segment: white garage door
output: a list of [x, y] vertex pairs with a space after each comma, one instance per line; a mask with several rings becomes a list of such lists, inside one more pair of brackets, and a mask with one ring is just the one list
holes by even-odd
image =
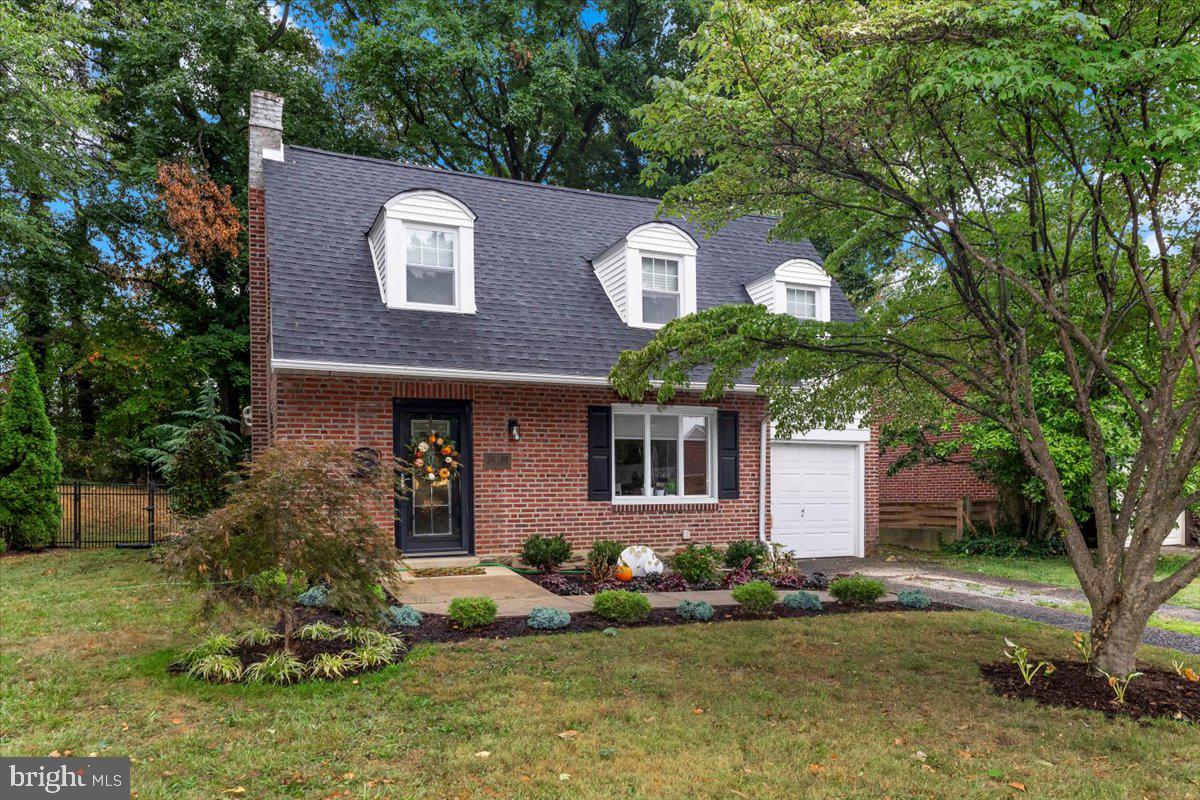
[[850, 445], [786, 442], [775, 442], [772, 447], [772, 538], [800, 557], [853, 556], [862, 554], [860, 528], [862, 497], [858, 447]]
[[1186, 514], [1181, 514], [1177, 523], [1172, 532], [1168, 535], [1164, 541], [1164, 545], [1184, 545], [1186, 518]]

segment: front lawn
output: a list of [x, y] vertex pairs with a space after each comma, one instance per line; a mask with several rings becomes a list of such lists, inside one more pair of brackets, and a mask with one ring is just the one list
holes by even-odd
[[[888, 553], [909, 560], [934, 562], [952, 569], [1078, 589], [1080, 585], [1073, 568], [1066, 558], [997, 557], [974, 555], [970, 556], [910, 550], [903, 548], [889, 548]], [[1200, 581], [1193, 581], [1170, 600], [1171, 604], [1200, 609]], [[1156, 577], [1160, 579], [1174, 573], [1186, 563], [1190, 557], [1181, 555], [1168, 555], [1159, 558], [1156, 568]]]
[[[984, 613], [854, 614], [805, 619], [622, 630], [617, 636], [577, 634], [419, 647], [401, 664], [347, 683], [282, 687], [206, 685], [163, 672], [178, 648], [193, 643], [200, 632], [189, 620], [197, 601], [185, 591], [163, 582], [143, 552], [56, 553], [0, 559], [0, 750], [8, 754], [130, 754], [138, 799], [231, 797], [362, 798], [884, 798], [1127, 797], [1174, 798], [1200, 795], [1200, 765], [1194, 757], [1195, 728], [1163, 719], [1144, 724], [1002, 699], [986, 688], [975, 664], [998, 657], [1003, 634], [1030, 645], [1037, 655], [1071, 658], [1069, 636], [1062, 631]], [[1164, 668], [1178, 653], [1147, 648], [1143, 657]]]

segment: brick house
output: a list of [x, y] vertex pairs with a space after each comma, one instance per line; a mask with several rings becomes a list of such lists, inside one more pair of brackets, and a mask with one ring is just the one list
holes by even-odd
[[683, 221], [658, 218], [656, 201], [541, 185], [287, 146], [282, 141], [283, 100], [259, 91], [251, 95], [249, 197], [252, 404], [252, 441], [255, 452], [277, 439], [329, 440], [375, 452], [384, 464], [418, 435], [442, 430], [459, 445], [463, 467], [450, 486], [420, 490], [411, 497], [381, 492], [376, 517], [406, 555], [513, 553], [529, 533], [564, 533], [578, 548], [602, 537], [667, 549], [689, 541], [718, 543], [754, 537], [778, 539], [802, 556], [871, 554], [877, 541], [877, 441], [869, 429], [815, 431], [786, 441], [773, 436], [763, 400], [751, 385], [739, 385], [718, 402], [702, 402], [696, 393], [681, 393], [670, 407], [630, 404], [610, 389], [606, 376], [622, 350], [643, 346], [663, 323], [679, 315], [721, 304], [758, 302], [779, 312], [817, 319], [854, 319], [854, 312], [810, 244], [769, 241], [773, 219], [743, 217], [706, 239]]

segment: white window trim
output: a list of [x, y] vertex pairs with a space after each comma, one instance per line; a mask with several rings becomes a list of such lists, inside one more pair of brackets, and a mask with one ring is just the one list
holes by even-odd
[[[783, 283], [783, 312], [802, 320], [821, 320], [822, 299], [821, 292], [821, 287], [792, 283]], [[813, 316], [809, 317], [803, 317], [797, 314], [793, 314], [788, 306], [788, 293], [793, 290], [800, 292], [805, 291], [813, 293]]]
[[[718, 502], [716, 491], [717, 481], [717, 409], [712, 407], [690, 406], [650, 406], [623, 404], [614, 404], [611, 409], [614, 418], [610, 434], [610, 481], [613, 505], [680, 504], [701, 504]], [[651, 494], [635, 495], [619, 495], [617, 491], [616, 468], [616, 415], [643, 416], [643, 492], [651, 492], [649, 463], [650, 455], [650, 417], [655, 415], [690, 416], [701, 416], [706, 417], [707, 493], [703, 495], [655, 495]], [[684, 429], [681, 423], [677, 434], [677, 492], [683, 492]]]
[[[684, 300], [684, 269], [683, 258], [677, 256], [641, 251], [639, 259], [639, 289], [642, 297], [641, 308], [644, 309], [645, 304], [644, 300], [647, 292], [663, 295], [674, 295], [677, 300], [677, 318], [683, 316]], [[674, 263], [676, 268], [676, 290], [672, 292], [658, 289], [648, 289], [645, 285], [645, 259], [654, 259]], [[648, 327], [660, 328], [667, 323], [659, 323], [643, 322]]]
[[[383, 251], [386, 265], [375, 264], [381, 281], [381, 294], [388, 308], [450, 313], [476, 314], [474, 279], [474, 254], [473, 237], [475, 216], [466, 205], [450, 195], [434, 190], [414, 190], [397, 195], [383, 205], [368, 236], [377, 237], [382, 234], [384, 245]], [[407, 231], [409, 227], [455, 231], [455, 260], [454, 305], [407, 302]]]

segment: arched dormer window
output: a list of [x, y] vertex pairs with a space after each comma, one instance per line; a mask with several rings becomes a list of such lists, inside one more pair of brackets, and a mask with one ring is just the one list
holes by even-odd
[[698, 247], [694, 239], [676, 225], [663, 222], [651, 222], [635, 228], [592, 261], [595, 272], [619, 317], [629, 326], [655, 329], [678, 317], [694, 312], [696, 308], [696, 255]]
[[473, 233], [476, 216], [464, 203], [443, 192], [422, 189], [401, 193], [384, 203], [367, 235], [383, 302], [391, 308], [464, 313], [475, 313]]
[[774, 270], [746, 284], [746, 289], [753, 301], [776, 313], [786, 313], [801, 319], [829, 321], [831, 317], [830, 302], [831, 278], [819, 265], [808, 259], [799, 258], [784, 262]]

